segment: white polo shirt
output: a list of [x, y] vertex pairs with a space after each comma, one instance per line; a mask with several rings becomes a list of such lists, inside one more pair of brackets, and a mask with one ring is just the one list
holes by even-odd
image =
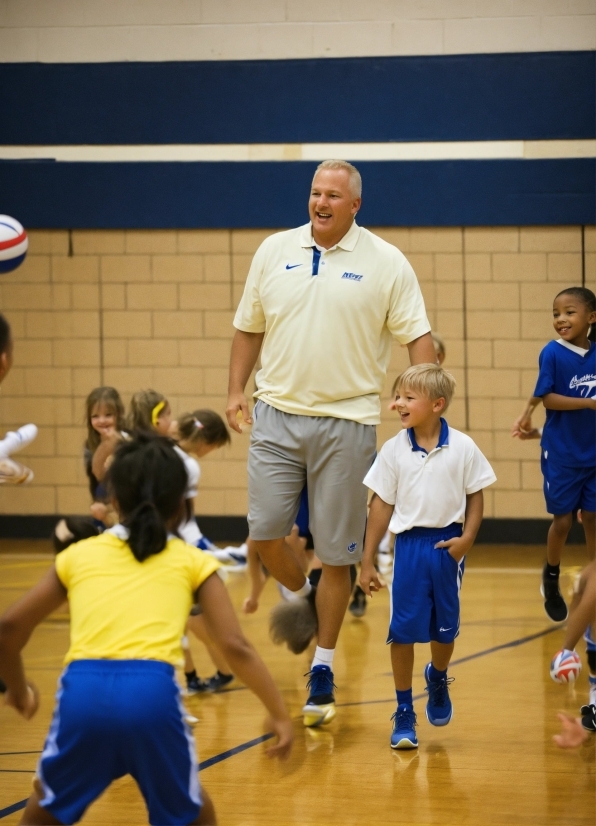
[[441, 431], [437, 447], [429, 453], [418, 445], [412, 428], [405, 429], [385, 443], [364, 480], [364, 484], [372, 490], [385, 502], [395, 506], [389, 526], [390, 531], [397, 534], [416, 527], [442, 528], [451, 524], [464, 522], [467, 495], [474, 493], [496, 482], [496, 477], [490, 464], [469, 436], [448, 426], [445, 420], [441, 418]]
[[315, 246], [310, 223], [301, 227], [272, 235], [263, 242], [254, 257], [234, 322], [236, 328], [246, 332], [265, 333], [256, 396], [281, 411], [293, 414], [343, 418], [366, 424], [377, 424], [380, 420], [380, 397], [390, 358], [392, 336], [404, 345], [430, 331], [423, 299], [414, 271], [403, 254], [396, 248], [355, 223], [334, 248], [325, 251]]

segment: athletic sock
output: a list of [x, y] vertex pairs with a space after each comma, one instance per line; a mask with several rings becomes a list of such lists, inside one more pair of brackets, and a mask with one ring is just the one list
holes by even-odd
[[545, 566], [545, 572], [546, 576], [558, 579], [560, 574], [560, 563], [555, 566], [551, 565], [547, 562]]
[[334, 654], [336, 649], [326, 649], [319, 646], [316, 646], [314, 658], [312, 662], [311, 669], [318, 665], [324, 665], [332, 669]]
[[295, 596], [299, 597], [303, 597], [307, 596], [312, 590], [312, 586], [308, 579], [305, 578], [305, 582], [303, 586], [298, 590], [293, 592]]
[[431, 681], [438, 681], [444, 679], [446, 679], [447, 675], [447, 669], [440, 671], [434, 667], [434, 666], [431, 662], [428, 672], [428, 679]]
[[396, 697], [398, 706], [404, 704], [408, 705], [413, 706], [413, 697], [412, 688], [404, 691], [396, 690]]
[[187, 680], [187, 681], [197, 677], [197, 673], [195, 668], [193, 670], [189, 672], [185, 672], [185, 676]]

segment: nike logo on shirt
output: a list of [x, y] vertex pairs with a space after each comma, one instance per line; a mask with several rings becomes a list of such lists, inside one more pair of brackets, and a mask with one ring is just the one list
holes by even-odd
[[301, 264], [292, 265], [286, 264], [286, 270], [288, 270], [297, 267], [301, 266]]

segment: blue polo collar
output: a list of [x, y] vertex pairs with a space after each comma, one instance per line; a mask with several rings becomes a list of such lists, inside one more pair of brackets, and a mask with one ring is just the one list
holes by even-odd
[[[449, 445], [449, 426], [445, 419], [442, 416], [440, 419], [441, 423], [441, 427], [438, 444], [436, 449], [442, 448]], [[425, 449], [417, 444], [414, 432], [414, 428], [408, 428], [407, 431], [408, 437], [412, 450], [427, 453]]]

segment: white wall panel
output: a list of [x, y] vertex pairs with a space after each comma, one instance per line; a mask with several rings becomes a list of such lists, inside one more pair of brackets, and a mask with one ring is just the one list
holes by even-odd
[[118, 61], [229, 60], [398, 55], [419, 55], [596, 49], [596, 0], [327, 0], [217, 0], [135, 0], [0, 0], [0, 62], [91, 62]]

